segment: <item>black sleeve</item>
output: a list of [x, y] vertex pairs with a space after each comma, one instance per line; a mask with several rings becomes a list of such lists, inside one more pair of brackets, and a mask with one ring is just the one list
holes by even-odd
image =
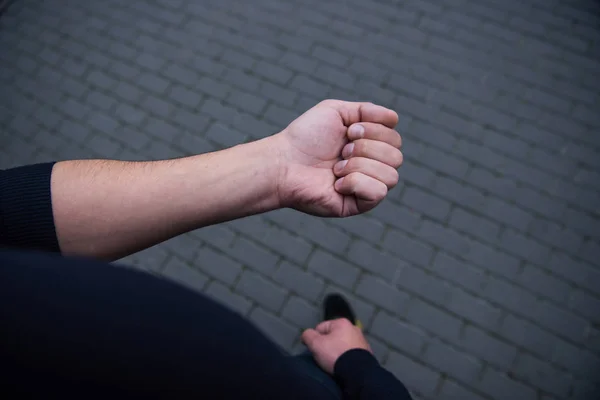
[[388, 371], [381, 366], [372, 354], [365, 350], [361, 349], [355, 349], [345, 352], [336, 362], [334, 368], [334, 376], [342, 388], [346, 399], [357, 400], [361, 399], [377, 400], [411, 400], [411, 396], [405, 386]]
[[52, 209], [51, 190], [51, 176], [54, 163], [45, 163], [14, 168], [0, 171], [0, 247], [31, 249], [55, 252], [60, 251], [56, 234]]

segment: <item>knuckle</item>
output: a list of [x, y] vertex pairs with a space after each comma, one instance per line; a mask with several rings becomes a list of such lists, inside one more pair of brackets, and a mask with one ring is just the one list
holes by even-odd
[[340, 318], [335, 321], [335, 324], [340, 328], [347, 328], [350, 326], [352, 326], [352, 324], [348, 319], [344, 318]]
[[361, 158], [357, 158], [353, 157], [348, 160], [348, 162], [344, 168], [346, 173], [350, 173], [360, 171], [362, 162]]
[[358, 173], [356, 172], [352, 172], [349, 174], [344, 178], [348, 186], [349, 186], [352, 188], [353, 188], [357, 185], [358, 181]]
[[368, 140], [360, 139], [356, 141], [355, 145], [354, 152], [356, 156], [365, 156], [368, 154], [369, 148]]

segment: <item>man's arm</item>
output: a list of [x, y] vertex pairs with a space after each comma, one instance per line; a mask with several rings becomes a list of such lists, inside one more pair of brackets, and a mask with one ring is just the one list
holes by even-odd
[[308, 329], [304, 331], [301, 338], [312, 354], [317, 364], [325, 371], [334, 377], [342, 389], [345, 399], [352, 400], [392, 400], [411, 400], [411, 396], [405, 386], [388, 371], [383, 368], [371, 353], [371, 349], [360, 328], [352, 324], [349, 320], [343, 318], [339, 319], [323, 321], [313, 329]]
[[[33, 179], [36, 190], [18, 192], [24, 198], [36, 192], [35, 199], [26, 198], [20, 206], [18, 197], [12, 196], [8, 207], [1, 206], [4, 195], [0, 192], [0, 215], [10, 215], [11, 224], [0, 228], [0, 245], [14, 246], [14, 241], [4, 240], [2, 232], [17, 232], [15, 226], [23, 226], [28, 233], [19, 240], [18, 246], [51, 250], [58, 246], [65, 255], [78, 255], [113, 260], [146, 248], [179, 234], [205, 226], [271, 210], [280, 207], [291, 207], [317, 216], [338, 217], [354, 215], [375, 207], [398, 181], [397, 169], [402, 162], [400, 135], [393, 129], [399, 116], [391, 110], [373, 104], [326, 100], [306, 112], [281, 132], [265, 139], [217, 152], [179, 159], [150, 162], [128, 162], [105, 160], [68, 161], [45, 165], [45, 172]], [[45, 244], [35, 246], [26, 240], [34, 237], [35, 220], [50, 222], [44, 226]], [[14, 170], [9, 173], [13, 188], [31, 185], [32, 177], [23, 172], [16, 180]], [[55, 230], [56, 236], [53, 247], [48, 245]], [[34, 209], [37, 215], [27, 216]]]
[[279, 206], [276, 188], [279, 170], [274, 136], [259, 141], [237, 146], [223, 151], [178, 159], [149, 162], [130, 162], [103, 160], [88, 160], [60, 162], [55, 165], [52, 174], [52, 205], [58, 240], [63, 254], [91, 256], [106, 259], [116, 259], [153, 245], [179, 234], [201, 227], [274, 209]]

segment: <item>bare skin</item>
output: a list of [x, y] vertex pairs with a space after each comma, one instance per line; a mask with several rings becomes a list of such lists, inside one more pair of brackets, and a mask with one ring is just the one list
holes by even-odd
[[333, 374], [334, 367], [337, 360], [340, 356], [349, 350], [356, 349], [363, 349], [372, 352], [370, 347], [360, 328], [359, 328], [346, 319], [342, 318], [322, 322], [313, 329], [308, 329], [303, 332], [302, 337], [303, 342], [311, 352], [318, 365], [326, 372]]
[[358, 214], [374, 208], [398, 181], [397, 168], [402, 164], [401, 137], [394, 129], [399, 117], [394, 111], [373, 104], [326, 100], [307, 111], [282, 131], [262, 140], [241, 145], [221, 151], [173, 160], [146, 162], [128, 162], [109, 160], [85, 160], [59, 162], [53, 169], [51, 185], [53, 210], [59, 243], [63, 254], [85, 256], [113, 260], [146, 248], [187, 231], [222, 222], [283, 207], [291, 207], [307, 213], [324, 217], [344, 217]]

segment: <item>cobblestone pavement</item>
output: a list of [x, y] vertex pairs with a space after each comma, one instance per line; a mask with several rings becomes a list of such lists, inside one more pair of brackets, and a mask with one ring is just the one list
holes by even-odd
[[325, 220], [283, 210], [193, 232], [123, 260], [175, 279], [240, 311], [286, 349], [298, 350], [299, 332], [319, 320], [318, 303], [329, 290], [349, 294], [366, 328], [377, 357], [421, 399], [593, 399], [599, 394], [600, 378], [600, 122], [600, 3], [592, 0], [256, 0], [167, 0], [141, 1], [17, 0], [0, 19], [0, 166], [5, 167], [45, 160], [94, 157], [144, 160], [183, 156], [218, 149], [275, 133], [303, 111], [325, 98], [370, 100], [393, 108], [400, 113], [405, 157], [400, 184], [380, 207], [367, 215], [344, 220]]

